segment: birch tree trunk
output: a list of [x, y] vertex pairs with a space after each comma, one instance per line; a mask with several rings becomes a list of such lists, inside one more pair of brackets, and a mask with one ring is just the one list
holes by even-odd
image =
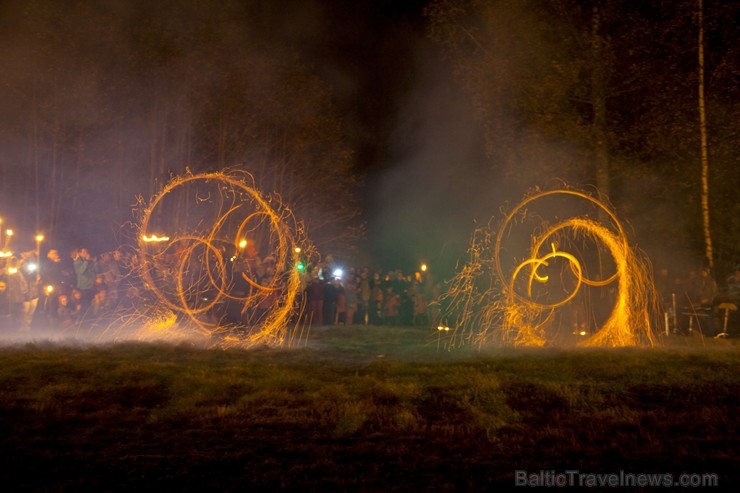
[[709, 207], [709, 170], [707, 137], [705, 104], [704, 89], [704, 53], [703, 44], [704, 32], [703, 9], [703, 0], [698, 0], [698, 18], [699, 26], [698, 49], [698, 66], [699, 76], [698, 93], [700, 126], [701, 156], [701, 197], [702, 217], [705, 247], [705, 254], [710, 268], [714, 267], [711, 235]]
[[604, 71], [603, 52], [603, 40], [600, 32], [601, 28], [601, 18], [598, 7], [594, 7], [592, 13], [592, 24], [591, 43], [592, 57], [591, 64], [592, 68], [591, 75], [591, 101], [593, 109], [592, 140], [594, 152], [596, 185], [599, 193], [608, 198], [610, 192], [609, 158], [607, 144], [606, 119], [606, 83]]

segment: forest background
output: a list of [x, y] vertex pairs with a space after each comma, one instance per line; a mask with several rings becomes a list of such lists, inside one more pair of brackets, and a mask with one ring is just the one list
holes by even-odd
[[[217, 5], [194, 1], [160, 2], [140, 1], [63, 2], [41, 1], [0, 3], [0, 190], [0, 217], [20, 230], [19, 247], [40, 230], [57, 245], [77, 246], [81, 242], [101, 252], [123, 241], [136, 197], [149, 198], [174, 175], [236, 167], [253, 173], [258, 189], [278, 195], [291, 208], [321, 252], [354, 263], [386, 268], [414, 268], [422, 258], [450, 272], [464, 252], [471, 232], [534, 189], [561, 186], [596, 187], [632, 227], [635, 240], [657, 264], [692, 266], [706, 261], [702, 216], [702, 170], [698, 86], [703, 72], [706, 102], [710, 226], [716, 270], [721, 277], [740, 261], [740, 213], [737, 141], [740, 116], [740, 1], [724, 1], [529, 0], [511, 1], [452, 0], [388, 2], [226, 0]], [[701, 26], [705, 55], [702, 73], [697, 60]]]

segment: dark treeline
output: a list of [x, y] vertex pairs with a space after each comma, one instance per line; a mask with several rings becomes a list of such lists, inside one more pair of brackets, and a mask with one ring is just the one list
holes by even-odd
[[342, 137], [340, 121], [331, 103], [329, 89], [303, 60], [296, 33], [293, 40], [285, 12], [270, 2], [219, 2], [218, 8], [203, 2], [150, 2], [133, 0], [125, 2], [4, 2], [0, 51], [4, 64], [0, 102], [0, 140], [3, 150], [0, 160], [0, 213], [33, 230], [38, 229], [59, 240], [93, 242], [113, 237], [122, 224], [133, 219], [131, 210], [137, 196], [150, 197], [173, 175], [238, 167], [253, 174], [259, 189], [276, 193], [297, 212], [317, 245], [337, 244], [341, 246], [354, 236], [352, 220], [357, 213], [351, 149]]
[[[306, 234], [323, 251], [347, 255], [361, 232], [358, 163], [358, 135], [348, 129], [349, 111], [340, 85], [349, 72], [363, 72], [359, 35], [342, 47], [336, 29], [340, 8], [330, 2], [225, 1], [217, 4], [192, 1], [158, 2], [131, 0], [123, 2], [4, 2], [0, 8], [0, 149], [0, 215], [33, 233], [39, 229], [59, 243], [114, 238], [129, 219], [136, 196], [149, 197], [173, 175], [239, 166], [254, 174], [257, 186], [282, 198], [306, 226]], [[418, 13], [438, 51], [438, 66], [454, 73], [458, 91], [468, 95], [485, 145], [485, 162], [477, 163], [475, 175], [456, 181], [455, 209], [466, 210], [481, 193], [468, 193], [465, 183], [486, 184], [490, 205], [516, 201], [534, 187], [552, 187], [555, 179], [598, 187], [633, 227], [638, 243], [662, 262], [702, 258], [701, 173], [697, 91], [698, 1], [554, 0], [439, 0]], [[738, 37], [740, 2], [704, 1], [705, 67], [709, 147], [711, 224], [717, 268], [726, 271], [740, 259], [737, 138], [740, 104]], [[404, 76], [407, 85], [419, 84], [410, 60]], [[396, 48], [400, 57], [414, 41], [407, 39]], [[391, 42], [366, 41], [392, 53]], [[424, 188], [426, 196], [439, 190]], [[377, 73], [376, 80], [393, 76]]]
[[[442, 45], [458, 81], [470, 96], [477, 119], [484, 128], [487, 155], [495, 176], [517, 192], [547, 183], [548, 177], [572, 183], [594, 185], [609, 198], [619, 212], [634, 228], [639, 242], [660, 263], [703, 260], [703, 248], [698, 80], [699, 0], [633, 2], [618, 0], [527, 0], [523, 1], [437, 0], [426, 9], [430, 35]], [[736, 146], [740, 116], [740, 52], [734, 40], [739, 34], [740, 2], [703, 1], [704, 69], [709, 157], [709, 205], [715, 264], [726, 272], [740, 257], [737, 238], [740, 231], [738, 157]]]

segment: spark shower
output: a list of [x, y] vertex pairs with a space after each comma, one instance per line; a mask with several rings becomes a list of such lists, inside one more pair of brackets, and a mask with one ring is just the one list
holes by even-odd
[[448, 345], [452, 347], [468, 344], [483, 345], [491, 342], [518, 347], [572, 344], [584, 346], [614, 347], [656, 344], [651, 324], [658, 307], [649, 261], [628, 242], [626, 231], [613, 210], [603, 201], [581, 191], [563, 189], [535, 192], [506, 213], [497, 230], [489, 226], [476, 230], [470, 244], [468, 261], [451, 283], [450, 288], [440, 301], [451, 330]]
[[295, 268], [312, 251], [292, 213], [275, 197], [266, 197], [256, 189], [249, 174], [237, 171], [179, 175], [174, 178], [146, 204], [140, 200], [140, 219], [138, 227], [138, 273], [146, 290], [154, 294], [154, 303], [149, 308], [148, 322], [134, 336], [141, 339], [177, 337], [199, 337], [214, 341], [220, 346], [283, 345], [301, 337], [301, 272]]
[[[497, 229], [489, 226], [475, 230], [468, 252], [468, 261], [450, 282], [448, 290], [438, 301], [450, 330], [445, 332], [448, 347], [495, 344], [518, 347], [535, 347], [564, 344], [605, 347], [655, 345], [652, 327], [658, 305], [648, 260], [627, 240], [625, 228], [605, 201], [575, 189], [534, 192], [504, 215]], [[305, 273], [296, 267], [315, 254], [293, 214], [275, 198], [266, 198], [255, 187], [249, 174], [231, 171], [175, 177], [147, 203], [140, 199], [137, 270], [146, 290], [153, 295], [153, 302], [138, 315], [134, 337], [145, 340], [201, 337], [217, 346], [290, 345], [304, 338], [302, 293]]]

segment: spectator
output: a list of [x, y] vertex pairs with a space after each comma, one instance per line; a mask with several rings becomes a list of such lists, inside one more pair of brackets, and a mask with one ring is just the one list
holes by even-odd
[[119, 285], [122, 278], [122, 268], [121, 264], [122, 258], [122, 253], [118, 250], [101, 254], [99, 264], [100, 273], [104, 276], [104, 281], [107, 287], [107, 307], [114, 307], [117, 303], [119, 295]]
[[91, 305], [94, 293], [93, 289], [98, 272], [98, 266], [86, 248], [80, 248], [73, 258], [74, 271], [76, 276], [76, 287], [80, 292], [82, 296], [82, 310], [85, 311]]
[[422, 286], [418, 283], [413, 283], [410, 289], [409, 293], [413, 306], [413, 325], [417, 326], [428, 325], [428, 320], [426, 310], [426, 302], [423, 293]]
[[736, 302], [740, 301], [740, 269], [736, 269], [727, 279], [727, 290], [728, 300]]
[[345, 324], [350, 325], [355, 323], [355, 316], [358, 310], [358, 287], [355, 276], [351, 275], [348, 280], [344, 289], [346, 311], [345, 318]]
[[55, 316], [62, 328], [66, 329], [73, 326], [77, 320], [75, 308], [71, 305], [69, 297], [67, 294], [59, 294], [56, 303], [56, 312]]
[[384, 296], [380, 274], [379, 272], [374, 273], [373, 282], [371, 288], [371, 303], [369, 317], [369, 323], [375, 325], [381, 325], [383, 321], [383, 302]]
[[97, 274], [93, 288], [92, 312], [94, 316], [101, 315], [108, 307], [108, 287], [105, 281], [105, 275], [101, 274]]
[[74, 319], [76, 322], [80, 322], [85, 312], [86, 308], [83, 301], [83, 295], [81, 291], [76, 288], [72, 288], [71, 296], [69, 300], [69, 304], [72, 310]]
[[694, 271], [689, 284], [690, 317], [702, 318], [706, 320], [707, 330], [707, 335], [714, 335], [713, 320], [713, 305], [714, 299], [717, 293], [717, 285], [708, 268], [703, 268], [697, 277]]
[[41, 292], [40, 284], [41, 286], [38, 260], [34, 251], [21, 252], [21, 259], [18, 265], [19, 271], [26, 281], [27, 288], [22, 307], [21, 331], [29, 331], [31, 327], [38, 303]]
[[385, 295], [383, 299], [383, 304], [384, 324], [390, 326], [394, 326], [399, 324], [399, 317], [400, 295], [394, 292], [393, 287], [389, 286], [386, 289]]
[[711, 275], [710, 271], [707, 267], [701, 270], [697, 283], [695, 292], [697, 296], [696, 303], [699, 306], [703, 308], [711, 308], [717, 291], [717, 283]]
[[6, 278], [6, 296], [11, 326], [23, 329], [23, 305], [28, 295], [29, 286], [25, 276], [21, 273], [18, 261], [15, 257], [11, 257], [7, 263]]
[[336, 289], [337, 294], [336, 311], [336, 324], [347, 324], [347, 316], [346, 293], [346, 289], [340, 279], [335, 279], [333, 283]]
[[358, 312], [357, 314], [358, 322], [362, 324], [369, 324], [371, 306], [372, 292], [369, 276], [369, 268], [364, 267], [361, 272], [358, 284]]
[[336, 284], [336, 280], [332, 280], [324, 283], [323, 322], [328, 325], [332, 325], [336, 323], [337, 311], [337, 305], [339, 292]]
[[47, 286], [46, 296], [44, 308], [44, 312], [48, 321], [51, 322], [57, 318], [57, 307], [60, 294], [66, 294], [71, 284], [69, 279], [70, 269], [66, 269], [58, 252], [56, 249], [50, 249], [47, 254], [47, 260], [43, 265], [41, 271], [42, 281], [42, 285]]
[[307, 286], [306, 293], [310, 320], [313, 325], [323, 325], [324, 283], [318, 278], [318, 273], [315, 269]]

